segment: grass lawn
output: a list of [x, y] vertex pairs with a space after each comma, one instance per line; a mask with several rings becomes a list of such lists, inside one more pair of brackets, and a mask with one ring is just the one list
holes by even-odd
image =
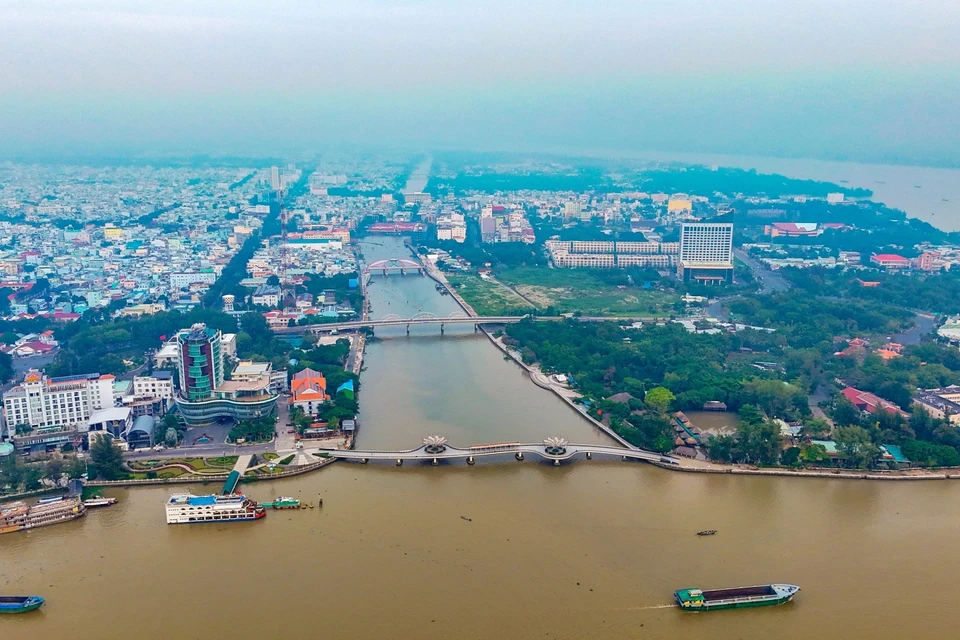
[[276, 460], [279, 457], [278, 454], [271, 452], [266, 452], [262, 454], [263, 458], [268, 461]]
[[238, 456], [222, 456], [220, 457], [206, 458], [207, 465], [208, 464], [215, 467], [227, 467], [232, 468], [236, 463], [238, 459]]
[[678, 297], [673, 294], [631, 285], [623, 289], [607, 283], [587, 269], [551, 269], [543, 267], [515, 267], [506, 270], [498, 275], [498, 280], [512, 287], [542, 308], [552, 305], [560, 313], [580, 312], [589, 316], [669, 315]]
[[475, 275], [468, 274], [447, 275], [448, 281], [453, 285], [466, 302], [471, 305], [478, 315], [494, 316], [501, 315], [510, 315], [511, 311], [520, 316], [529, 309], [530, 305], [513, 291], [496, 282], [484, 280]]

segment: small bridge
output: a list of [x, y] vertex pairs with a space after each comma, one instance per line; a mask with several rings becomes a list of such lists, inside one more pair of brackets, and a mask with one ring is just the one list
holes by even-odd
[[443, 436], [431, 436], [424, 438], [423, 445], [415, 449], [396, 451], [319, 449], [319, 452], [338, 459], [358, 461], [364, 463], [374, 460], [392, 460], [400, 467], [406, 460], [430, 461], [437, 466], [441, 460], [462, 460], [473, 466], [477, 457], [511, 454], [519, 461], [523, 461], [526, 455], [533, 455], [552, 462], [556, 465], [579, 456], [590, 459], [595, 455], [617, 457], [623, 460], [640, 460], [664, 464], [679, 465], [679, 460], [671, 456], [635, 448], [626, 448], [611, 446], [583, 444], [571, 444], [561, 438], [545, 438], [542, 443], [498, 443], [459, 448], [448, 445]]
[[[468, 316], [464, 313], [456, 312], [448, 316], [440, 316], [427, 312], [421, 312], [410, 318], [403, 318], [394, 314], [389, 314], [378, 320], [371, 319], [290, 327], [277, 327], [273, 331], [278, 334], [303, 334], [308, 332], [317, 334], [333, 332], [350, 331], [366, 328], [375, 329], [379, 327], [405, 326], [409, 334], [410, 326], [423, 325], [440, 325], [442, 334], [444, 325], [451, 324], [461, 324], [478, 326], [485, 324], [502, 324], [517, 323], [528, 316]], [[564, 317], [542, 316], [536, 316], [537, 320], [557, 321], [564, 320]]]
[[420, 275], [424, 275], [424, 269], [422, 265], [410, 259], [398, 258], [391, 258], [372, 262], [367, 265], [364, 270], [364, 274], [371, 276], [375, 274], [381, 274], [385, 276], [391, 273], [398, 273], [405, 276], [409, 272], [415, 272]]

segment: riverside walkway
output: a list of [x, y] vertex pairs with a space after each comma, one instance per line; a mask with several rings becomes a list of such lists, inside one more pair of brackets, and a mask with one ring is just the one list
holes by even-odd
[[679, 460], [671, 456], [639, 449], [587, 444], [571, 444], [561, 438], [547, 438], [541, 443], [498, 443], [459, 448], [448, 445], [445, 438], [438, 436], [428, 436], [419, 448], [397, 451], [321, 449], [317, 452], [337, 459], [358, 461], [366, 463], [372, 460], [392, 460], [399, 466], [406, 460], [429, 461], [436, 465], [442, 460], [463, 460], [471, 466], [477, 457], [513, 454], [518, 461], [522, 461], [526, 455], [533, 455], [546, 460], [551, 460], [556, 465], [579, 456], [590, 459], [595, 455], [617, 457], [623, 460], [639, 460], [661, 464], [680, 465]]

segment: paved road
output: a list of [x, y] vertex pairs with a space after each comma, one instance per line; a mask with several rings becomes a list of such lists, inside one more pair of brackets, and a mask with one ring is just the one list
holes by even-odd
[[936, 317], [931, 315], [918, 313], [914, 316], [915, 325], [911, 329], [892, 336], [892, 341], [905, 345], [912, 345], [919, 344], [924, 335], [934, 330], [937, 323]]
[[761, 282], [760, 294], [769, 294], [788, 290], [791, 286], [789, 282], [777, 274], [765, 267], [741, 249], [734, 249], [734, 253], [737, 258], [746, 264], [752, 269], [754, 277]]

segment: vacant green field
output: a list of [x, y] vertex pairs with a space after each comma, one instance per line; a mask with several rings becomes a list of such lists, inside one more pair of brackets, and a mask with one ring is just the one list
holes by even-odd
[[537, 304], [542, 309], [552, 305], [560, 313], [580, 312], [585, 315], [638, 316], [654, 315], [668, 316], [679, 298], [673, 294], [631, 285], [622, 289], [607, 283], [588, 269], [551, 269], [543, 267], [516, 267], [505, 270], [497, 276], [498, 280], [514, 288], [526, 298]]
[[448, 281], [455, 287], [457, 291], [478, 315], [494, 316], [499, 315], [521, 315], [529, 311], [530, 305], [514, 292], [498, 283], [489, 281], [472, 274], [447, 275]]

